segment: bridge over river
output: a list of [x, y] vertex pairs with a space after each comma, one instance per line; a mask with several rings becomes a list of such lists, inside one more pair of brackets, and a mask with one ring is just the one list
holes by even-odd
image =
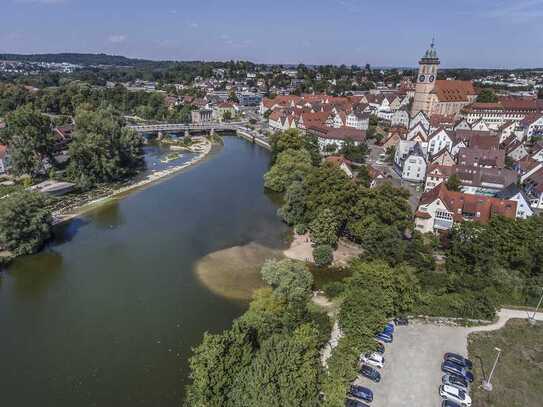
[[207, 122], [209, 123], [193, 124], [188, 124], [184, 123], [178, 124], [159, 124], [137, 125], [126, 126], [134, 130], [139, 133], [144, 134], [175, 132], [184, 132], [186, 136], [193, 132], [209, 132], [213, 134], [217, 131], [226, 131], [235, 132], [239, 136], [268, 149], [271, 149], [268, 138], [264, 135], [254, 130], [245, 127], [246, 123], [242, 122], [221, 123], [219, 122]]

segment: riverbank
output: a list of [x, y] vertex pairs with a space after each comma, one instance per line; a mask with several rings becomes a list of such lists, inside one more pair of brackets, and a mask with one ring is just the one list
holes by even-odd
[[96, 194], [94, 190], [86, 196], [82, 195], [81, 200], [77, 200], [75, 204], [53, 211], [53, 223], [56, 225], [70, 220], [76, 218], [97, 207], [113, 200], [118, 199], [130, 193], [165, 179], [186, 169], [193, 166], [207, 157], [214, 147], [218, 148], [219, 144], [212, 142], [203, 136], [192, 147], [194, 151], [199, 151], [199, 154], [187, 162], [167, 169], [157, 171], [153, 171], [145, 175], [136, 177], [125, 184], [112, 187], [105, 186], [98, 189]]

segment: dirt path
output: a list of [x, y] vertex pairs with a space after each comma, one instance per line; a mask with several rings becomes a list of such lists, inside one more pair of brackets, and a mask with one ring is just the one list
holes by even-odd
[[[467, 334], [474, 332], [489, 331], [497, 330], [503, 327], [509, 319], [515, 318], [520, 319], [528, 319], [533, 315], [533, 311], [502, 308], [497, 314], [498, 315], [498, 319], [495, 323], [488, 325], [465, 328]], [[543, 312], [538, 312], [535, 316], [535, 320], [539, 321], [543, 321]]]

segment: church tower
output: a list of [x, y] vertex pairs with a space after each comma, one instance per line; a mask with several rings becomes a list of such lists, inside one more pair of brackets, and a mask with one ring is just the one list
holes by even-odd
[[430, 47], [426, 52], [419, 62], [419, 67], [418, 76], [416, 80], [415, 94], [411, 112], [412, 117], [420, 111], [422, 111], [428, 115], [430, 115], [432, 100], [432, 92], [434, 89], [438, 66], [440, 63], [434, 45], [434, 40], [433, 39]]

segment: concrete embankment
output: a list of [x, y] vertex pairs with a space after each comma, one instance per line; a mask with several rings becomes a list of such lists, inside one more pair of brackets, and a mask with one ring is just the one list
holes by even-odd
[[271, 151], [271, 145], [267, 142], [260, 138], [248, 132], [248, 131], [237, 129], [236, 131], [237, 135], [249, 141], [259, 145]]

